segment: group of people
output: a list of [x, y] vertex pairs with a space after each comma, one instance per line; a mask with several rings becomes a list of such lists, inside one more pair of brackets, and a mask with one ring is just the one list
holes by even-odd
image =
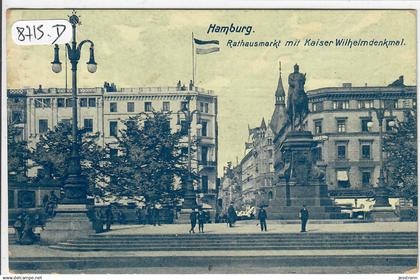
[[162, 206], [159, 202], [154, 204], [148, 204], [144, 206], [137, 208], [136, 213], [138, 224], [142, 224], [144, 225], [148, 224], [156, 226], [156, 225], [160, 226], [161, 224], [160, 214], [161, 212]]
[[17, 242], [22, 245], [31, 245], [39, 239], [34, 232], [34, 227], [39, 224], [44, 230], [44, 223], [40, 214], [31, 214], [23, 210], [23, 212], [19, 214], [16, 220], [13, 225], [16, 234]]
[[[111, 230], [111, 226], [114, 218], [112, 206], [108, 205], [105, 209], [105, 210], [98, 208], [95, 209], [93, 222], [93, 226], [96, 233], [100, 233], [105, 231], [109, 231]], [[105, 230], [104, 228], [105, 225]]]
[[190, 235], [192, 232], [194, 235], [195, 231], [195, 228], [198, 220], [199, 227], [199, 231], [200, 233], [204, 233], [204, 224], [206, 223], [207, 217], [205, 212], [200, 208], [198, 213], [194, 207], [190, 215], [191, 228], [189, 231]]

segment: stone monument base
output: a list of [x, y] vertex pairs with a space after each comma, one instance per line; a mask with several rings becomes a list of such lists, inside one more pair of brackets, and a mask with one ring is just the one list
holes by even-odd
[[282, 160], [284, 168], [280, 170], [278, 180], [274, 188], [274, 198], [271, 200], [267, 209], [268, 218], [273, 219], [294, 220], [299, 218], [299, 212], [304, 203], [309, 212], [309, 219], [345, 219], [350, 217], [347, 213], [341, 213], [341, 208], [335, 205], [333, 201], [328, 194], [328, 189], [324, 179], [325, 174], [317, 167], [312, 155], [313, 149], [317, 144], [310, 131], [290, 131], [286, 136], [281, 148], [283, 158]]
[[371, 217], [372, 220], [382, 222], [384, 221], [389, 222], [396, 222], [400, 220], [400, 219], [393, 208], [391, 207], [374, 207], [371, 211], [370, 213]]
[[86, 205], [64, 205], [62, 204], [57, 206], [56, 210], [56, 214], [51, 221], [46, 224], [45, 229], [41, 232], [40, 237], [41, 245], [50, 245], [65, 241], [72, 239], [85, 237], [96, 232], [93, 229], [92, 224], [87, 215]]
[[181, 209], [180, 213], [178, 215], [178, 219], [174, 219], [174, 224], [190, 224], [190, 214], [192, 213], [192, 209]]

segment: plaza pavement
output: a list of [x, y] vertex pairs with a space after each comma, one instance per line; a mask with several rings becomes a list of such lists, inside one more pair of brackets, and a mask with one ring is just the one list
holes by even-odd
[[[216, 256], [222, 254], [225, 256], [277, 256], [282, 255], [287, 256], [324, 255], [368, 255], [387, 254], [391, 255], [400, 254], [417, 254], [417, 249], [386, 249], [364, 250], [290, 250], [222, 251], [162, 251], [154, 252], [146, 251], [108, 252], [104, 251], [94, 252], [76, 252], [55, 250], [45, 246], [36, 245], [24, 246], [13, 244], [9, 244], [9, 257], [51, 257], [60, 256], [77, 257], [140, 256]], [[416, 222], [384, 222], [364, 223], [342, 224], [321, 224], [309, 222], [307, 228], [309, 232], [303, 234], [319, 233], [348, 232], [416, 232], [418, 227]], [[101, 235], [144, 235], [173, 234], [187, 234], [189, 229], [189, 224], [172, 224], [159, 226], [147, 225], [113, 225], [110, 232], [101, 233]], [[257, 225], [257, 221], [238, 221], [234, 227], [230, 228], [225, 224], [206, 224], [205, 229], [205, 234], [264, 234]], [[268, 221], [268, 233], [294, 233], [300, 231], [300, 224], [284, 224]], [[13, 234], [13, 230], [9, 230], [9, 234]], [[204, 234], [196, 232], [195, 234]]]

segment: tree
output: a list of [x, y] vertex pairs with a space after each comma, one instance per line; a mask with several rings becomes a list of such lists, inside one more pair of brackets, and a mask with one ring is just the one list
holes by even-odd
[[417, 185], [417, 119], [416, 110], [408, 110], [404, 112], [404, 122], [396, 122], [395, 131], [384, 135], [384, 151], [387, 156], [384, 165], [388, 181], [388, 186], [396, 191], [402, 197], [410, 199], [417, 200], [417, 194], [418, 190]]
[[[67, 172], [68, 160], [71, 154], [72, 146], [72, 129], [71, 124], [64, 122], [60, 122], [54, 129], [50, 130], [45, 134], [40, 136], [40, 139], [31, 155], [31, 159], [44, 170], [44, 176], [51, 179], [60, 180], [62, 185], [67, 176]], [[103, 150], [96, 142], [98, 135], [96, 134], [86, 134], [83, 130], [79, 130], [80, 155], [81, 159], [82, 174], [87, 176], [89, 185], [89, 189], [88, 193], [92, 193], [96, 185], [98, 176], [100, 173], [101, 159], [104, 157]]]
[[9, 175], [16, 175], [21, 178], [26, 177], [27, 165], [27, 161], [30, 157], [30, 152], [27, 146], [27, 142], [22, 140], [20, 137], [22, 130], [13, 124], [9, 124], [8, 127], [8, 171]]
[[174, 202], [181, 194], [182, 189], [176, 189], [176, 178], [186, 178], [188, 171], [185, 164], [187, 157], [181, 141], [184, 137], [182, 131], [171, 132], [170, 121], [170, 113], [154, 112], [146, 116], [144, 114], [132, 117], [123, 122], [126, 128], [120, 131], [116, 144], [107, 145], [106, 149], [109, 156], [108, 160], [104, 165], [105, 172], [103, 178], [107, 179], [104, 190], [118, 196], [126, 196], [130, 197], [139, 196], [143, 196], [150, 202], [161, 201], [163, 197], [169, 202]]

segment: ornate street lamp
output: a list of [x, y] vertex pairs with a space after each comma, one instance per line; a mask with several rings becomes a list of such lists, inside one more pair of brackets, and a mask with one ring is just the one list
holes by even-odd
[[[378, 180], [377, 188], [374, 190], [375, 196], [375, 207], [390, 207], [389, 200], [389, 193], [386, 187], [385, 177], [384, 173], [383, 150], [383, 123], [385, 116], [386, 111], [389, 111], [392, 116], [392, 110], [383, 107], [381, 98], [379, 108], [372, 108], [376, 115], [378, 121], [379, 127], [379, 142], [380, 170], [380, 174]], [[372, 129], [373, 124], [371, 121], [367, 123], [368, 129]], [[395, 125], [394, 121], [389, 122], [389, 126]]]
[[[185, 185], [184, 194], [184, 200], [182, 208], [185, 209], [191, 209], [197, 207], [196, 197], [196, 193], [193, 186], [193, 180], [191, 175], [192, 171], [192, 159], [191, 152], [192, 148], [191, 129], [191, 123], [192, 125], [194, 115], [196, 115], [196, 126], [199, 130], [201, 126], [201, 119], [199, 110], [190, 111], [190, 106], [191, 96], [187, 96], [186, 99], [188, 103], [186, 108], [183, 108], [177, 112], [177, 125], [181, 125], [181, 119], [180, 115], [183, 114], [184, 116], [185, 125], [187, 129], [188, 141], [188, 174]], [[183, 127], [180, 128], [183, 129]]]
[[[89, 42], [90, 45], [90, 57], [87, 63], [87, 68], [90, 73], [95, 73], [97, 69], [97, 64], [94, 58], [94, 43], [90, 40], [84, 40], [77, 44], [76, 37], [76, 27], [80, 24], [79, 19], [75, 12], [68, 18], [72, 26], [72, 39], [71, 44], [66, 43], [67, 50], [72, 72], [72, 152], [69, 160], [67, 169], [68, 173], [64, 186], [64, 196], [62, 200], [62, 204], [86, 204], [87, 200], [87, 180], [81, 174], [80, 154], [78, 140], [77, 93], [77, 65], [80, 59], [82, 46]], [[53, 73], [58, 73], [62, 70], [61, 63], [59, 59], [59, 48], [57, 43], [54, 48], [54, 60], [52, 63], [51, 61]]]

